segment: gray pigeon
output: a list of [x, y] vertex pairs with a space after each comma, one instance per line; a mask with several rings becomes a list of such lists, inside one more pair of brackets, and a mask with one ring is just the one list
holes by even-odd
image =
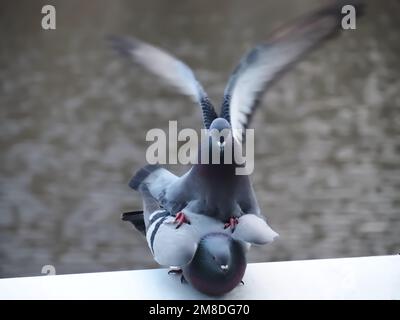
[[[202, 109], [204, 127], [210, 131], [210, 141], [214, 139], [212, 132], [227, 129], [231, 130], [231, 134], [223, 141], [217, 141], [222, 157], [227, 144], [232, 144], [232, 151], [240, 149], [244, 140], [240, 130], [247, 128], [263, 94], [277, 79], [308, 53], [319, 46], [324, 41], [339, 33], [342, 19], [341, 8], [345, 3], [340, 1], [302, 17], [273, 32], [266, 43], [258, 45], [243, 57], [231, 76], [225, 90], [219, 118], [204, 90], [189, 67], [166, 52], [139, 40], [127, 37], [112, 37], [111, 41], [115, 49], [132, 59], [136, 63], [178, 89], [182, 93], [191, 97]], [[182, 213], [183, 209], [212, 217], [226, 223], [226, 227], [230, 226], [233, 232], [240, 216], [247, 214], [260, 215], [260, 210], [248, 175], [238, 175], [234, 173], [238, 165], [234, 160], [232, 164], [194, 164], [188, 172], [180, 177], [157, 165], [148, 165], [138, 171], [131, 180], [129, 185], [137, 191], [144, 185], [160, 206], [176, 217], [179, 226], [190, 220]], [[352, 1], [358, 16], [362, 11], [362, 2]], [[214, 148], [214, 143], [201, 145], [199, 154], [204, 150]]]
[[252, 244], [266, 244], [272, 242], [278, 235], [261, 218], [254, 215], [245, 215], [239, 218], [240, 223], [232, 233], [223, 227], [219, 220], [203, 215], [199, 215], [184, 209], [184, 215], [190, 219], [190, 224], [184, 224], [178, 229], [174, 226], [175, 219], [166, 209], [160, 209], [158, 202], [143, 185], [141, 189], [143, 204], [143, 211], [129, 212], [123, 214], [122, 219], [130, 222], [142, 233], [146, 236], [147, 242], [155, 260], [161, 265], [176, 267], [170, 271], [182, 274], [181, 282], [187, 281], [196, 289], [206, 294], [215, 296], [224, 294], [237, 286], [242, 279], [246, 268], [246, 252]]

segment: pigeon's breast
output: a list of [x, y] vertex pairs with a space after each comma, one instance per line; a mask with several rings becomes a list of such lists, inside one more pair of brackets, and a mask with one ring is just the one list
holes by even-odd
[[234, 198], [226, 199], [211, 197], [202, 197], [197, 199], [190, 202], [187, 207], [189, 210], [223, 221], [229, 220], [229, 218], [234, 216], [238, 217], [242, 214], [240, 208]]

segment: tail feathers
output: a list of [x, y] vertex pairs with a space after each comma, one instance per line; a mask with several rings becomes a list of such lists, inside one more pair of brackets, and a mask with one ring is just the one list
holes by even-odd
[[132, 211], [130, 212], [126, 212], [121, 215], [121, 219], [124, 221], [128, 221], [132, 223], [136, 229], [144, 235], [146, 234], [146, 229], [144, 219], [143, 211]]
[[131, 179], [129, 183], [129, 185], [132, 189], [137, 190], [138, 190], [140, 186], [147, 177], [152, 173], [157, 170], [161, 168], [161, 166], [157, 165], [146, 165], [146, 166], [138, 170], [134, 176]]

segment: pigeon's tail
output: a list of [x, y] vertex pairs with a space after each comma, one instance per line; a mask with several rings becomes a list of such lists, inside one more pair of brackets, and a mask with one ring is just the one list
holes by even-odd
[[132, 223], [136, 229], [144, 235], [146, 234], [146, 229], [144, 219], [143, 211], [132, 211], [130, 212], [126, 212], [121, 215], [121, 219], [124, 221], [128, 221]]
[[129, 186], [133, 189], [138, 191], [141, 184], [154, 172], [162, 168], [158, 165], [146, 165], [146, 166], [138, 170], [134, 176], [130, 179]]

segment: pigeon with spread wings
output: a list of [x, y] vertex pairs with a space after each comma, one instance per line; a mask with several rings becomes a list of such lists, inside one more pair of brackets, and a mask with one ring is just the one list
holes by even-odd
[[[191, 97], [202, 109], [204, 127], [209, 131], [209, 138], [199, 149], [199, 156], [204, 150], [213, 151], [217, 147], [223, 160], [225, 150], [239, 150], [244, 142], [242, 130], [247, 128], [254, 113], [263, 95], [269, 87], [297, 62], [325, 41], [338, 34], [341, 29], [342, 11], [343, 1], [338, 1], [312, 13], [303, 16], [273, 32], [266, 43], [258, 45], [242, 58], [229, 79], [224, 95], [219, 118], [209, 98], [189, 67], [165, 51], [136, 39], [125, 37], [111, 37], [114, 48], [186, 95]], [[240, 165], [233, 161], [229, 163], [211, 163], [194, 164], [188, 172], [180, 177], [159, 166], [149, 165], [139, 170], [130, 181], [130, 186], [137, 190], [141, 185], [145, 185], [151, 194], [163, 208], [175, 216], [179, 227], [188, 220], [182, 212], [184, 208], [188, 210], [215, 218], [226, 223], [233, 231], [240, 217], [245, 214], [254, 214], [260, 216], [260, 210], [248, 175], [237, 175], [235, 169]], [[362, 1], [351, 1], [358, 16], [362, 11]], [[229, 134], [216, 137], [215, 132], [226, 132], [227, 129]]]

